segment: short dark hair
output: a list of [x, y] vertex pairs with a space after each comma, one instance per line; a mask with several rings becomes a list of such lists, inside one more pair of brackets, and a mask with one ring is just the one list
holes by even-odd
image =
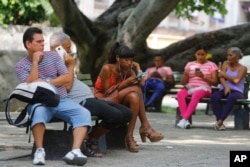
[[203, 51], [208, 52], [207, 46], [203, 44], [198, 44], [195, 48], [195, 52], [199, 50], [205, 50]]
[[32, 42], [33, 40], [34, 33], [35, 34], [42, 34], [43, 33], [41, 29], [36, 27], [31, 27], [27, 29], [26, 30], [23, 35], [23, 43], [25, 48], [27, 49], [25, 42], [27, 41]]
[[157, 57], [161, 57], [164, 61], [164, 57], [163, 54], [156, 54], [152, 57], [154, 58]]
[[120, 44], [121, 43], [117, 42], [111, 47], [108, 58], [108, 63], [109, 63], [113, 64], [117, 62], [116, 57], [117, 56], [121, 58], [133, 58], [134, 56], [134, 54], [133, 50], [128, 47], [128, 46]]

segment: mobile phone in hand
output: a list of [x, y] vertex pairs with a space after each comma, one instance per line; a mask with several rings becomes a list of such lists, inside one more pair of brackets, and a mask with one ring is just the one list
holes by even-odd
[[195, 72], [200, 72], [200, 68], [195, 68]]
[[146, 72], [142, 72], [138, 73], [138, 75], [136, 76], [136, 80], [138, 80], [138, 81], [142, 79], [142, 77], [146, 75]]
[[64, 61], [64, 55], [66, 52], [62, 46], [61, 45], [55, 48], [56, 51], [60, 56]]

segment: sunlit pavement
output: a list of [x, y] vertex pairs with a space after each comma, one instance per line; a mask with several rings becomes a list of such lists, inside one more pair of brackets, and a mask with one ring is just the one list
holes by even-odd
[[[215, 117], [211, 115], [198, 114], [193, 116], [193, 128], [187, 130], [174, 127], [175, 118], [174, 114], [147, 112], [148, 119], [152, 127], [156, 130], [164, 134], [165, 138], [161, 141], [156, 143], [150, 143], [148, 140], [145, 144], [140, 141], [139, 131], [140, 123], [138, 119], [134, 136], [140, 147], [140, 151], [137, 153], [131, 153], [124, 149], [108, 149], [106, 155], [102, 158], [88, 158], [88, 163], [84, 166], [91, 167], [101, 166], [104, 167], [148, 167], [152, 166], [157, 167], [212, 167], [229, 167], [229, 154], [230, 150], [250, 150], [249, 130], [234, 130], [233, 117], [231, 114], [225, 122], [226, 131], [215, 131], [212, 126], [215, 121]], [[26, 167], [33, 166], [30, 154], [33, 143], [33, 138], [31, 143], [28, 143], [28, 136], [25, 132], [26, 128], [18, 128], [11, 126], [5, 121], [5, 117], [3, 111], [0, 114], [0, 166], [5, 167], [12, 167], [21, 166]], [[46, 160], [46, 166], [60, 167], [67, 166], [62, 160]], [[51, 127], [56, 128], [61, 125], [55, 123], [48, 126]]]

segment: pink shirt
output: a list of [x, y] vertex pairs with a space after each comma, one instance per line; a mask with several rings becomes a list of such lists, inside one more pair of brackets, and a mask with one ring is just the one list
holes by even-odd
[[164, 66], [162, 66], [157, 68], [155, 67], [151, 67], [146, 69], [147, 76], [149, 77], [153, 72], [157, 71], [162, 77], [163, 78], [167, 76], [173, 75], [172, 69], [170, 67]]
[[205, 86], [207, 89], [207, 90], [211, 92], [211, 85], [207, 82], [205, 81], [201, 78], [194, 75], [196, 67], [197, 68], [199, 68], [201, 72], [206, 76], [204, 77], [211, 78], [212, 76], [212, 72], [213, 72], [219, 69], [218, 68], [216, 64], [210, 61], [205, 62], [207, 63], [201, 64], [197, 63], [196, 61], [192, 61], [187, 63], [184, 69], [188, 69], [190, 70], [189, 74], [189, 78], [188, 85], [192, 86], [193, 87]]

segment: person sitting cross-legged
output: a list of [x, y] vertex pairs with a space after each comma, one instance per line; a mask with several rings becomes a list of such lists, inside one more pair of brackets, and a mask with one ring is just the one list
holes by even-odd
[[112, 46], [110, 50], [107, 64], [104, 64], [95, 83], [94, 94], [97, 98], [102, 99], [106, 98], [105, 94], [109, 92], [110, 88], [116, 87], [118, 92], [118, 97], [116, 100], [116, 102], [124, 105], [130, 108], [132, 112], [132, 118], [129, 123], [128, 130], [125, 138], [125, 142], [127, 149], [131, 152], [139, 152], [139, 146], [134, 139], [133, 135], [137, 119], [139, 117], [141, 125], [139, 131], [141, 138], [142, 142], [146, 142], [146, 137], [152, 142], [157, 142], [163, 139], [164, 135], [158, 132], [150, 125], [149, 121], [146, 116], [144, 102], [142, 97], [141, 84], [143, 84], [143, 79], [137, 79], [135, 73], [133, 69], [134, 64], [132, 59], [134, 56], [132, 49], [125, 45], [123, 45], [117, 42]]

